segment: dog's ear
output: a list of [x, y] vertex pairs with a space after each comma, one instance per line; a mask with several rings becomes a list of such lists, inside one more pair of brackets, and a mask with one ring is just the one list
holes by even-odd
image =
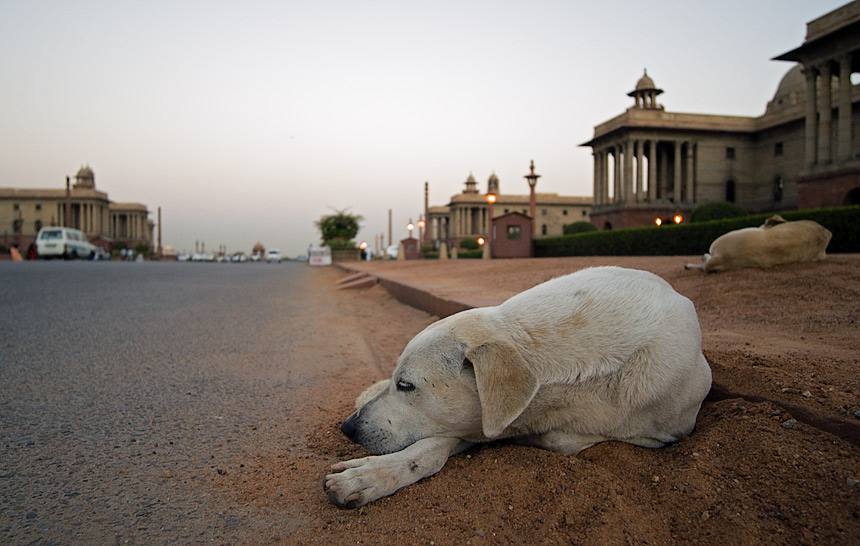
[[773, 215], [766, 220], [763, 227], [768, 228], [787, 222], [784, 218], [779, 215]]
[[473, 364], [482, 412], [482, 425], [484, 435], [488, 438], [496, 437], [522, 413], [532, 400], [539, 387], [537, 379], [519, 352], [511, 345], [499, 342], [489, 342], [465, 351], [465, 355]]

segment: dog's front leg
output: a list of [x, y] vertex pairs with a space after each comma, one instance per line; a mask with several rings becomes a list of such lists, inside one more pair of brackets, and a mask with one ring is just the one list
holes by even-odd
[[385, 455], [373, 456], [341, 462], [331, 466], [334, 473], [326, 476], [323, 481], [324, 489], [331, 502], [341, 508], [356, 508], [380, 498], [391, 494], [404, 487], [436, 473], [442, 468], [449, 457], [466, 449], [473, 444], [456, 438], [431, 437], [417, 441], [401, 451]]

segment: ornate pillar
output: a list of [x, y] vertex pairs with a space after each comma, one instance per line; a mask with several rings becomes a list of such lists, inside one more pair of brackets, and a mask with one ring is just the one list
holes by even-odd
[[832, 73], [829, 61], [822, 64], [820, 68], [821, 86], [821, 102], [819, 132], [819, 162], [827, 164], [832, 161], [831, 131], [832, 127]]
[[806, 161], [807, 167], [812, 168], [817, 162], [817, 149], [818, 143], [817, 132], [818, 126], [817, 122], [816, 87], [816, 70], [812, 67], [804, 67], [803, 71], [806, 77], [805, 139]]
[[600, 153], [595, 149], [593, 152], [593, 199], [594, 205], [599, 205], [599, 189], [600, 185], [599, 168], [599, 157]]
[[852, 103], [851, 99], [852, 85], [850, 79], [852, 57], [850, 53], [844, 55], [839, 59], [840, 69], [839, 78], [838, 119], [838, 132], [837, 159], [844, 160], [850, 159], [851, 153], [852, 131]]

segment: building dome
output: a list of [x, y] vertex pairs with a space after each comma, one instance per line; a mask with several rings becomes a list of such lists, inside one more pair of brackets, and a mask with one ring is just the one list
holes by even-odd
[[490, 193], [498, 195], [500, 193], [499, 188], [499, 180], [496, 174], [492, 173], [488, 180], [487, 193]]
[[477, 183], [471, 172], [465, 183], [466, 188], [462, 193], [473, 194], [471, 193], [478, 194]]
[[89, 165], [81, 167], [75, 176], [76, 182], [73, 187], [75, 188], [94, 189], [94, 174]]
[[654, 82], [652, 78], [647, 75], [647, 68], [642, 76], [639, 80], [636, 85], [635, 90], [638, 91], [649, 90], [653, 90], [657, 89]]
[[783, 77], [780, 82], [772, 100], [768, 103], [766, 111], [769, 113], [775, 111], [781, 110], [802, 103], [801, 98], [805, 96], [805, 77], [802, 71], [802, 65], [797, 64], [788, 71]]

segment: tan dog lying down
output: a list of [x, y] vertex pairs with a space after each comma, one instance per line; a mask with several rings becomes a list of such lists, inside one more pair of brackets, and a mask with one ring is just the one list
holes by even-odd
[[781, 264], [823, 260], [826, 255], [825, 250], [832, 236], [831, 232], [816, 222], [808, 220], [788, 221], [778, 215], [773, 215], [760, 227], [739, 229], [725, 234], [714, 240], [710, 247], [709, 252], [703, 256], [704, 265], [686, 264], [686, 268], [704, 269], [705, 273], [752, 267], [769, 267]]
[[648, 272], [601, 266], [554, 279], [515, 296], [498, 306], [465, 311], [433, 323], [409, 342], [399, 359], [392, 378], [369, 388], [357, 401], [359, 408], [342, 424], [341, 431], [375, 456], [338, 463], [322, 483], [329, 498], [336, 506], [353, 508], [378, 499], [439, 471], [449, 457], [477, 443], [506, 438], [571, 455], [602, 441], [616, 440], [652, 448], [661, 447], [691, 433], [702, 401], [710, 390], [711, 370], [701, 351], [701, 332], [693, 304], [662, 279]]

